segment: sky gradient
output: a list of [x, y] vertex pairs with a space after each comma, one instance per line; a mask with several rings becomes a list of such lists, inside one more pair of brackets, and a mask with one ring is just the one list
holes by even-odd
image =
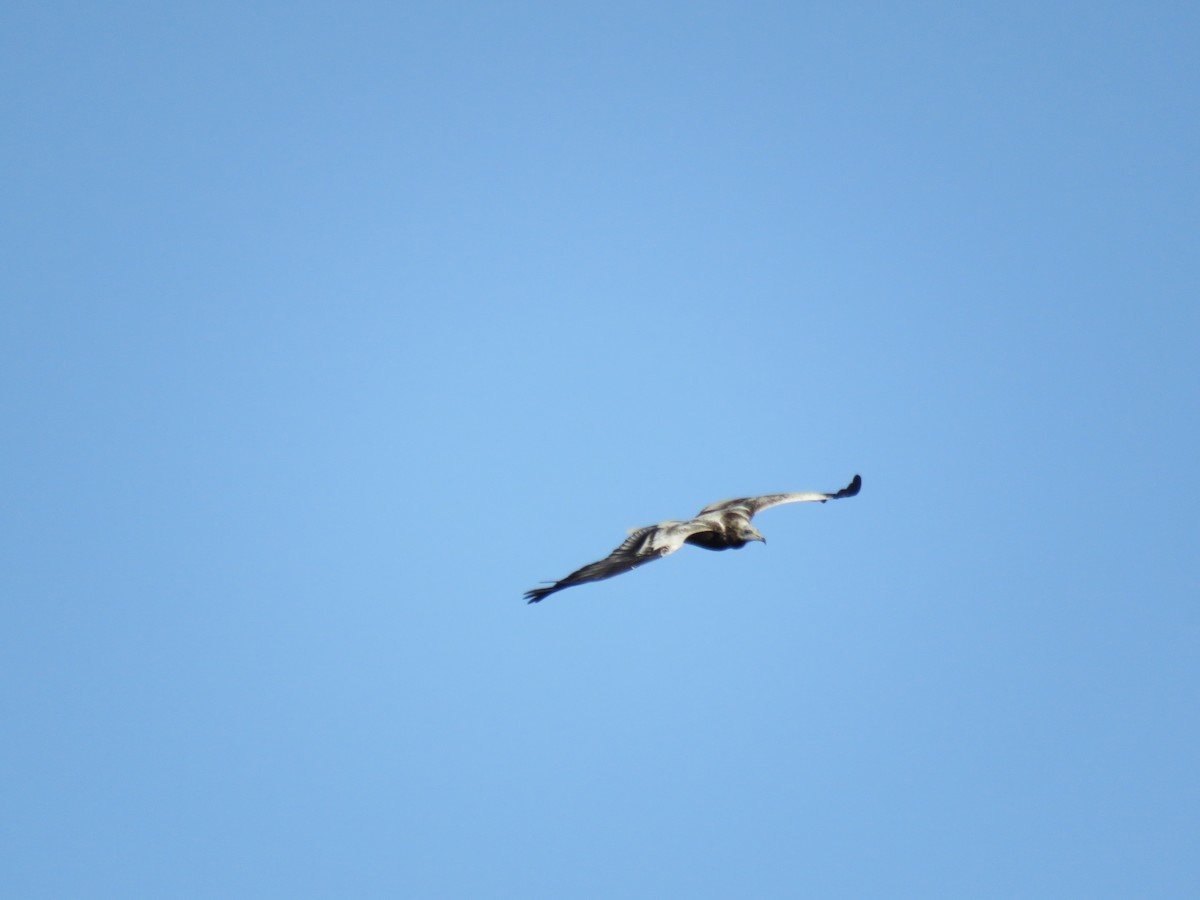
[[[0, 654], [1, 894], [13, 897], [418, 897], [422, 898], [1187, 897], [1200, 885], [1200, 575], [1200, 345], [1200, 79], [1198, 7], [1181, 3], [600, 4], [8, 4], [1, 15], [0, 393], [4, 406]], [[865, 486], [853, 500], [775, 508], [755, 519], [770, 543], [720, 555], [690, 548], [643, 570], [524, 605], [522, 592], [607, 554], [631, 527], [688, 516], [725, 496], [840, 488], [858, 471]]]

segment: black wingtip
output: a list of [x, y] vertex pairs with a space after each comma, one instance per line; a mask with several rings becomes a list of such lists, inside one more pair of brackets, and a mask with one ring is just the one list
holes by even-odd
[[860, 492], [862, 484], [862, 480], [860, 475], [856, 474], [849, 485], [831, 496], [830, 499], [840, 499], [855, 496]]
[[528, 591], [523, 595], [528, 604], [537, 603], [556, 590], [555, 586], [546, 588], [539, 588]]

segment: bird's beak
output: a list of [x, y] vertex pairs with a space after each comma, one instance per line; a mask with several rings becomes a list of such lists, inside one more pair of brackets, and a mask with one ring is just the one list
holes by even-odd
[[756, 540], [760, 541], [765, 544], [766, 544], [766, 538], [760, 534], [756, 537]]

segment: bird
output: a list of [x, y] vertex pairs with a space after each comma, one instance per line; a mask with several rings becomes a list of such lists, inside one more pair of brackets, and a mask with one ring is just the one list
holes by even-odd
[[753, 541], [766, 543], [766, 539], [751, 523], [752, 517], [763, 510], [779, 505], [801, 502], [819, 502], [856, 496], [861, 489], [862, 479], [857, 473], [848, 486], [832, 493], [808, 492], [774, 494], [725, 500], [705, 506], [694, 519], [683, 521], [667, 521], [630, 530], [626, 539], [606, 558], [589, 564], [555, 582], [527, 591], [524, 596], [528, 603], [537, 603], [563, 589], [585, 583], [610, 578], [671, 554], [688, 544], [715, 551], [741, 548]]

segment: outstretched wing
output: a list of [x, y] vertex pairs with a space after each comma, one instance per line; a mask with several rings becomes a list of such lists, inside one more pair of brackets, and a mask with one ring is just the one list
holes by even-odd
[[800, 502], [825, 502], [832, 499], [839, 499], [855, 496], [861, 489], [861, 477], [856, 474], [850, 484], [835, 493], [806, 492], [777, 494], [727, 500], [712, 504], [702, 509], [700, 515], [727, 510], [736, 507], [743, 507], [751, 517], [761, 511], [777, 505]]
[[707, 527], [703, 522], [673, 522], [635, 529], [627, 539], [606, 558], [585, 566], [546, 587], [532, 589], [524, 594], [527, 603], [536, 603], [553, 593], [578, 584], [605, 579], [630, 571], [646, 563], [673, 553], [681, 547], [689, 535]]

